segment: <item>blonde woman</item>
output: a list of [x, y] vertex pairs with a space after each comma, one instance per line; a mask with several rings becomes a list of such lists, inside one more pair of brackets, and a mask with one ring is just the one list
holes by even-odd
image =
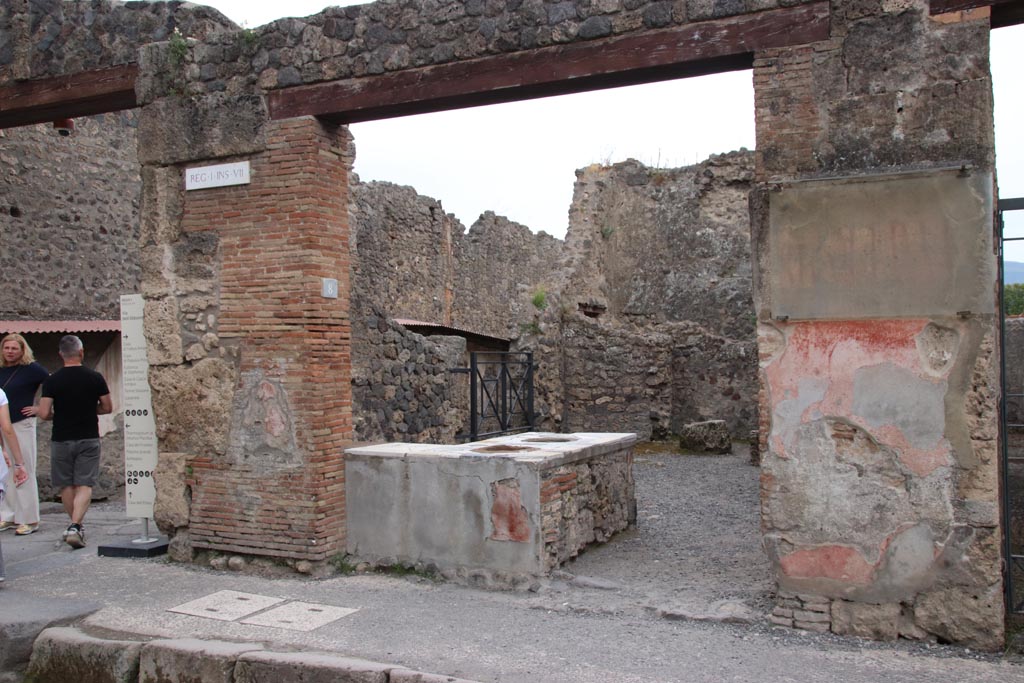
[[9, 415], [13, 428], [13, 436], [4, 435], [8, 450], [12, 448], [9, 438], [15, 438], [27, 473], [27, 483], [23, 486], [13, 488], [11, 474], [6, 478], [7, 494], [0, 502], [0, 531], [14, 527], [16, 535], [29, 535], [37, 530], [40, 516], [36, 470], [37, 457], [36, 434], [36, 418], [37, 408], [34, 404], [37, 391], [49, 374], [39, 363], [35, 362], [32, 350], [21, 334], [9, 334], [0, 341], [0, 388], [6, 395], [9, 402]]
[[[0, 433], [8, 446], [3, 453], [3, 457], [0, 462], [0, 503], [5, 499], [5, 480], [9, 479], [16, 487], [20, 487], [28, 478], [24, 462], [10, 418], [7, 395], [0, 388]], [[2, 552], [0, 547], [0, 586], [5, 580], [5, 573]]]

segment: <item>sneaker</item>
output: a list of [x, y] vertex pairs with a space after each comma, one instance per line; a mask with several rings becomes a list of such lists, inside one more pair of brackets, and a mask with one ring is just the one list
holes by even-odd
[[4, 531], [16, 527], [15, 521], [0, 521], [0, 531]]
[[15, 531], [16, 536], [23, 536], [32, 534], [38, 530], [38, 523], [36, 524], [25, 524], [19, 525]]
[[64, 533], [64, 541], [73, 548], [77, 549], [85, 547], [85, 535], [82, 525], [72, 523]]

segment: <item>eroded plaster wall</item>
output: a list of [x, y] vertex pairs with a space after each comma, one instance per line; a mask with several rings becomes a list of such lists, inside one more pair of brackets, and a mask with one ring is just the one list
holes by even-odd
[[992, 113], [988, 65], [988, 10], [929, 17], [926, 2], [879, 6], [842, 3], [833, 7], [832, 40], [811, 47], [760, 52], [754, 66], [760, 183], [751, 201], [754, 230], [760, 371], [769, 428], [762, 470], [762, 514], [766, 546], [782, 592], [772, 620], [782, 624], [880, 638], [937, 638], [989, 649], [1001, 646], [1003, 614], [997, 468], [997, 370], [994, 251], [992, 247]]

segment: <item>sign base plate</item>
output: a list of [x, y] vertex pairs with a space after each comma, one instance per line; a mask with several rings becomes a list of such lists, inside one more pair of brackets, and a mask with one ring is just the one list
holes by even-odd
[[166, 536], [158, 536], [148, 543], [138, 543], [131, 539], [109, 543], [97, 547], [97, 555], [107, 557], [148, 558], [166, 554], [168, 549], [169, 541]]

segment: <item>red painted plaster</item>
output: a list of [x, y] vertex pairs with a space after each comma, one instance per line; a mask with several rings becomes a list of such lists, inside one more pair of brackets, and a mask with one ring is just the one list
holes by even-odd
[[[867, 429], [867, 423], [852, 411], [855, 373], [860, 369], [885, 364], [904, 368], [928, 381], [945, 381], [926, 374], [915, 339], [929, 322], [922, 319], [908, 320], [891, 320], [794, 323], [785, 327], [786, 343], [783, 352], [764, 367], [773, 417], [781, 402], [798, 399], [802, 383], [814, 382], [825, 385], [825, 396], [806, 405], [798, 420], [805, 424], [823, 415], [843, 417]], [[920, 477], [950, 462], [949, 445], [942, 438], [931, 448], [914, 448], [896, 425], [884, 425], [868, 430], [881, 443], [894, 449], [906, 467]], [[774, 453], [781, 458], [789, 458], [786, 447], [787, 433], [794, 425], [782, 425], [773, 419], [771, 442]]]
[[519, 487], [498, 482], [491, 485], [494, 496], [491, 513], [491, 520], [493, 529], [490, 539], [499, 541], [529, 542], [531, 534], [529, 520], [525, 509], [522, 504]]
[[857, 550], [846, 546], [833, 545], [798, 550], [781, 558], [780, 563], [782, 571], [787, 577], [801, 579], [830, 579], [856, 585], [867, 585], [871, 583], [875, 569]]

